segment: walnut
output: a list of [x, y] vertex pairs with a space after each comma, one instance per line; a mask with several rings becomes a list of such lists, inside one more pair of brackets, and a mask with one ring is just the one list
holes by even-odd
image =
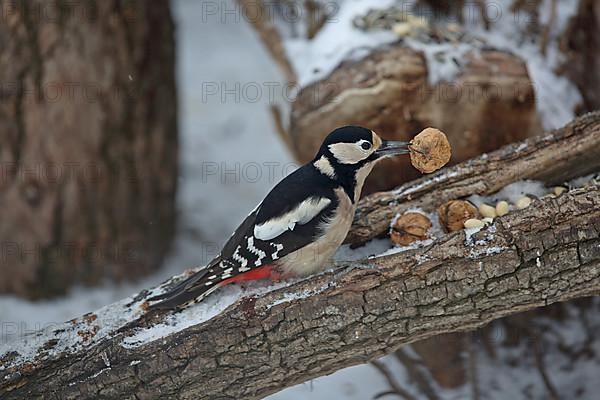
[[437, 129], [433, 128], [426, 128], [411, 140], [409, 148], [410, 152], [410, 157], [412, 165], [420, 171], [424, 173], [431, 173], [447, 164], [451, 157], [451, 147], [444, 133]]
[[477, 209], [474, 205], [467, 201], [459, 200], [452, 200], [442, 205], [437, 208], [440, 223], [447, 232], [457, 231], [463, 229], [465, 221], [471, 219], [478, 218], [479, 214]]
[[431, 222], [424, 214], [413, 212], [408, 212], [397, 218], [397, 219], [391, 228], [390, 236], [392, 241], [397, 245], [405, 246], [419, 240], [427, 239], [428, 235], [427, 232], [432, 226]]

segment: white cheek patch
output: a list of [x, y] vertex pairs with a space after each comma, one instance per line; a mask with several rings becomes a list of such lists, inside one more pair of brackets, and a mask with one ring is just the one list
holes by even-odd
[[366, 151], [361, 148], [357, 143], [336, 143], [328, 146], [330, 150], [339, 163], [346, 164], [354, 164], [359, 162], [367, 158], [371, 153], [371, 151]]
[[254, 227], [254, 235], [257, 239], [265, 241], [270, 240], [280, 235], [288, 230], [293, 230], [296, 224], [302, 225], [309, 222], [331, 203], [331, 199], [319, 197], [311, 197], [305, 200], [296, 207], [288, 212], [278, 217], [274, 218]]

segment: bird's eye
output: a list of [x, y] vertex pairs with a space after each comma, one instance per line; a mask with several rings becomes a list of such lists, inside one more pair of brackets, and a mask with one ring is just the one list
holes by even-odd
[[361, 145], [362, 149], [367, 150], [371, 149], [372, 146], [371, 143], [364, 141]]

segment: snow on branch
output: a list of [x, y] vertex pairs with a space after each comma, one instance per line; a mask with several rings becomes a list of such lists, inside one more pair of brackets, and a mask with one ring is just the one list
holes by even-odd
[[[357, 262], [303, 280], [246, 289], [228, 286], [202, 303], [176, 314], [144, 315], [144, 300], [180, 278], [69, 322], [21, 337], [3, 338], [0, 348], [0, 397], [4, 399], [37, 398], [141, 398], [258, 399], [292, 385], [388, 354], [402, 345], [442, 333], [474, 329], [500, 317], [557, 302], [600, 293], [600, 187], [594, 185], [536, 199], [528, 208], [495, 219], [493, 223], [468, 237], [464, 230], [445, 235], [425, 246]], [[398, 191], [375, 195], [362, 201], [359, 219], [373, 218], [377, 209], [387, 209], [376, 216], [395, 214], [402, 207], [411, 207], [417, 203], [424, 207], [453, 198], [494, 192], [523, 174], [508, 174], [510, 165], [530, 165], [525, 174], [541, 178], [569, 179], [600, 167], [600, 113], [584, 116], [563, 129], [461, 164], [437, 175], [408, 184]], [[378, 236], [378, 221], [374, 230], [360, 238]]]

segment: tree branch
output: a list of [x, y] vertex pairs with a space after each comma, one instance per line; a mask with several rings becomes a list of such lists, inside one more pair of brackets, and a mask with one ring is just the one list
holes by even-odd
[[550, 184], [562, 184], [566, 180], [600, 170], [600, 111], [584, 115], [562, 128], [541, 136], [532, 137], [522, 142], [506, 146], [494, 152], [442, 170], [418, 180], [403, 185], [392, 191], [376, 193], [361, 200], [353, 226], [345, 242], [355, 245], [360, 245], [376, 237], [387, 234], [390, 221], [396, 214], [417, 207], [429, 212], [449, 200], [456, 199], [475, 194], [484, 196], [494, 193], [509, 184], [521, 180], [540, 180]]
[[[0, 356], [0, 397], [4, 399], [38, 398], [83, 399], [111, 398], [258, 399], [298, 383], [383, 356], [405, 344], [443, 333], [472, 330], [495, 319], [559, 301], [600, 293], [600, 190], [597, 185], [535, 200], [530, 207], [495, 219], [494, 224], [467, 238], [464, 231], [448, 234], [428, 246], [360, 262], [257, 295], [234, 298], [224, 310], [210, 319], [215, 303], [233, 290], [220, 292], [177, 315], [160, 315], [141, 318], [143, 300], [153, 293], [147, 292], [71, 322], [16, 340], [13, 351]], [[492, 177], [489, 164], [497, 167], [513, 151], [512, 163], [540, 168], [540, 154], [555, 149], [555, 162], [573, 173], [588, 169], [585, 162], [599, 163], [590, 159], [588, 143], [599, 140], [600, 113], [585, 117], [539, 141], [545, 145], [523, 152], [516, 146], [452, 168], [441, 181], [440, 203], [452, 190], [467, 193], [492, 191], [500, 182], [509, 183], [500, 168]], [[412, 186], [413, 202], [433, 200], [433, 191], [426, 191], [423, 180], [403, 188], [403, 198]], [[537, 170], [537, 177], [557, 172]]]

